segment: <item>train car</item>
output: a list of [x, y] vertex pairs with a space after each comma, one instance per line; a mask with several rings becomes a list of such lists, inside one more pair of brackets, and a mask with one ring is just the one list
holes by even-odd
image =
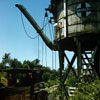
[[[19, 68], [15, 69], [6, 69], [2, 71], [7, 73], [7, 87], [4, 87], [0, 88], [0, 100], [19, 100], [17, 99], [22, 100], [47, 100], [47, 98], [48, 92], [44, 89], [45, 87], [43, 83], [42, 84], [42, 79], [43, 69], [28, 69]], [[43, 98], [45, 99], [42, 99]]]

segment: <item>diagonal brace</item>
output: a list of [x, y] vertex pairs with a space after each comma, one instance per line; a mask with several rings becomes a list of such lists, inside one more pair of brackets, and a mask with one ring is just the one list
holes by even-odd
[[[62, 83], [64, 83], [69, 73], [72, 68], [72, 66], [75, 60], [77, 55], [75, 54], [77, 53], [75, 53], [71, 61], [68, 66], [68, 70], [67, 68], [66, 73], [64, 76], [62, 80]], [[65, 57], [66, 57], [66, 56], [65, 55]]]
[[94, 58], [96, 52], [98, 48], [98, 45], [100, 45], [100, 41], [98, 41], [97, 45], [94, 50], [94, 51], [90, 60], [89, 59], [86, 53], [84, 51], [85, 56], [87, 59], [89, 63], [87, 66], [87, 67], [90, 66], [91, 66], [96, 76], [97, 76], [97, 74], [92, 63], [91, 63], [93, 58]]
[[[65, 53], [64, 51], [64, 55], [69, 65], [71, 64], [71, 63]], [[76, 73], [73, 67], [71, 66], [70, 66], [75, 76], [77, 77]]]

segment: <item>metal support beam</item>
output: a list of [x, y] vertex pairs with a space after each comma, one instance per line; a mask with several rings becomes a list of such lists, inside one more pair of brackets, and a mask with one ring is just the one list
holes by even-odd
[[96, 53], [95, 52], [93, 53], [91, 58], [90, 60], [85, 52], [84, 53], [84, 54], [88, 62], [88, 64], [86, 66], [88, 71], [90, 65], [92, 69], [95, 76], [96, 76], [96, 74], [93, 63], [92, 63], [94, 56], [92, 56]]
[[69, 73], [72, 68], [72, 66], [76, 58], [76, 52], [73, 56], [73, 57], [69, 65], [68, 64], [68, 69], [66, 71], [65, 75], [63, 77], [62, 82], [64, 83]]
[[64, 92], [66, 99], [67, 100], [68, 100], [68, 98], [69, 96], [67, 91], [66, 90], [65, 86], [63, 85]]
[[82, 58], [81, 53], [82, 55], [81, 46], [81, 41], [77, 38], [75, 38], [75, 40], [77, 48], [77, 65], [78, 75], [79, 81], [80, 79], [81, 72], [82, 66]]
[[60, 72], [60, 88], [61, 94], [59, 99], [62, 100], [63, 100], [62, 91], [63, 91], [62, 88], [63, 90], [62, 78], [63, 78], [62, 74], [64, 67], [64, 54], [63, 56], [64, 52], [63, 54], [64, 51], [59, 48], [59, 60]]
[[[64, 55], [68, 63], [68, 65], [71, 65], [71, 63], [68, 58], [66, 54], [65, 53], [64, 51]], [[73, 67], [71, 66], [70, 66], [73, 72], [77, 79], [77, 76], [75, 71]]]
[[[100, 39], [97, 43], [97, 44], [92, 55], [91, 59], [88, 59], [88, 55], [87, 57], [86, 53], [84, 53], [86, 58], [87, 58], [87, 59], [89, 63], [87, 66], [91, 66], [93, 70], [95, 76], [98, 76], [98, 72], [96, 71], [100, 70], [95, 68], [100, 68], [99, 67], [99, 63], [97, 62], [100, 62], [96, 60], [99, 60], [98, 52], [100, 43]], [[94, 58], [94, 64], [93, 66], [92, 61]], [[96, 66], [97, 66], [98, 67], [96, 67]]]
[[[82, 60], [83, 60], [84, 64], [86, 65], [87, 69], [86, 71], [88, 70], [91, 75], [92, 74], [91, 71], [89, 70], [88, 64], [86, 63], [86, 61], [82, 58]], [[93, 68], [91, 67], [91, 68]], [[93, 70], [93, 69], [92, 69]]]
[[99, 56], [98, 60], [99, 58], [99, 67], [98, 65], [99, 69], [99, 73], [98, 74], [100, 78], [100, 44], [98, 48], [99, 48], [98, 52], [99, 50], [98, 54]]
[[97, 73], [97, 74], [100, 78], [100, 41], [99, 39], [97, 46], [97, 51], [95, 52], [94, 59], [94, 68]]

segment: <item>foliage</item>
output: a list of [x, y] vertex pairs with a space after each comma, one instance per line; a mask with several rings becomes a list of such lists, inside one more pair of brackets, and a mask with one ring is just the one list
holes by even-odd
[[66, 82], [65, 80], [65, 84], [67, 84], [69, 86], [76, 86], [76, 84], [78, 80], [75, 76], [71, 70], [70, 73], [69, 72]]
[[7, 84], [6, 73], [1, 72], [0, 75], [0, 82], [2, 85], [3, 86], [7, 86]]
[[9, 65], [11, 66], [9, 67], [16, 68], [21, 68], [22, 66], [21, 62], [19, 61], [15, 58], [13, 59], [11, 59]]
[[54, 80], [48, 80], [48, 86], [50, 87], [54, 85], [58, 84], [59, 81], [56, 79]]
[[78, 89], [79, 88], [74, 97], [73, 97], [68, 100], [98, 100], [96, 99], [100, 98], [100, 80], [98, 79], [95, 80], [90, 83], [82, 83], [78, 85]]
[[51, 75], [49, 72], [45, 72], [43, 75], [43, 79], [46, 83], [50, 78], [50, 74]]
[[57, 73], [56, 71], [52, 70], [50, 72], [50, 69], [48, 73], [46, 69], [46, 72], [44, 72], [43, 77], [43, 81], [46, 82], [46, 86], [49, 87], [59, 83]]
[[30, 62], [32, 61], [26, 60], [23, 62], [23, 68], [31, 68], [32, 69], [33, 68], [33, 64]]
[[76, 86], [77, 81], [78, 81], [76, 77], [74, 76], [72, 76], [66, 80], [66, 84], [69, 86]]
[[0, 70], [4, 69], [3, 68], [3, 63], [0, 63]]
[[45, 72], [43, 74], [43, 81], [46, 82], [46, 86], [49, 87], [59, 83], [58, 78], [58, 71], [54, 70], [52, 70], [48, 67], [44, 67]]
[[10, 57], [10, 53], [5, 53], [3, 57], [2, 58], [2, 69], [7, 67], [9, 64], [11, 58]]
[[34, 61], [25, 60], [23, 63], [23, 68], [31, 68], [29, 69], [37, 68], [41, 68], [43, 66], [39, 65], [40, 60], [39, 62], [39, 59], [35, 59]]
[[9, 63], [10, 59], [10, 53], [5, 53], [3, 57], [2, 58], [2, 63], [5, 63], [3, 64]]
[[[50, 86], [57, 84], [58, 84], [59, 81], [58, 80], [59, 73], [58, 75], [59, 72], [55, 70], [52, 70], [48, 67], [44, 67], [38, 63], [41, 61], [38, 59], [36, 59], [32, 61], [26, 60], [22, 63], [16, 58], [13, 58], [13, 60], [10, 56], [10, 53], [5, 53], [3, 57], [2, 58], [2, 62], [0, 64], [0, 70], [7, 68], [27, 68], [31, 69], [36, 68], [41, 68], [41, 67], [45, 70], [43, 74], [43, 80], [45, 84], [47, 87]], [[20, 80], [21, 76], [19, 73], [17, 77], [18, 77]], [[6, 76], [4, 73], [3, 77], [6, 78]], [[9, 66], [8, 67], [6, 66], [8, 63]]]

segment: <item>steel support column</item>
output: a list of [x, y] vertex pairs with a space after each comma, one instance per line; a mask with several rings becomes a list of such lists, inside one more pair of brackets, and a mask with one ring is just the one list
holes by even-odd
[[[76, 53], [75, 53], [72, 58], [71, 62], [68, 63], [68, 69], [66, 71], [65, 75], [63, 76], [63, 80], [62, 81], [64, 85], [65, 80], [66, 80], [69, 73], [71, 69], [72, 69], [72, 70], [74, 73], [76, 77], [77, 77], [75, 72], [73, 68], [72, 67], [73, 64], [76, 58]], [[67, 56], [66, 57], [65, 55], [66, 59], [68, 59]]]
[[100, 78], [100, 44], [99, 47], [99, 51], [98, 49], [99, 53], [98, 51], [99, 58], [97, 59], [99, 59], [99, 63], [98, 68], [99, 66], [99, 71], [98, 75]]
[[76, 50], [77, 56], [77, 70], [79, 81], [80, 79], [81, 72], [82, 66], [82, 54], [81, 41], [77, 38], [75, 38], [76, 46], [77, 52]]
[[97, 50], [94, 57], [94, 68], [96, 71], [98, 76], [100, 77], [100, 47], [99, 43], [100, 45], [100, 41], [99, 39], [97, 46]]
[[62, 80], [63, 76], [62, 73], [64, 69], [64, 54], [63, 56], [64, 52], [63, 54], [64, 51], [59, 48], [59, 60], [60, 72], [60, 88], [59, 88], [61, 92], [61, 94], [59, 98], [61, 100], [63, 100], [62, 92], [63, 90], [62, 91], [63, 87]]

